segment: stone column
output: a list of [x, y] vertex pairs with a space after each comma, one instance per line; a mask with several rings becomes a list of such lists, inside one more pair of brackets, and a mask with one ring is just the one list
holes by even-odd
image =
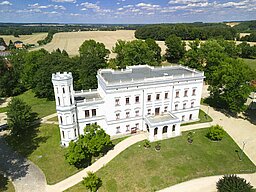
[[159, 127], [158, 126], [157, 138], [158, 140], [162, 140], [163, 136], [163, 132], [162, 134], [163, 130], [163, 126]]
[[149, 141], [152, 142], [154, 141], [154, 128], [149, 127]]
[[172, 125], [168, 125], [167, 134], [168, 139], [169, 138], [172, 137], [172, 126], [174, 125], [170, 124]]

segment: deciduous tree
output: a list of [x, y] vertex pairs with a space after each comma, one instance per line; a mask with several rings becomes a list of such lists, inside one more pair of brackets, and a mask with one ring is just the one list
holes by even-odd
[[83, 182], [82, 182], [85, 187], [91, 192], [96, 192], [102, 185], [102, 180], [98, 177], [97, 177], [95, 173], [89, 172], [88, 171], [87, 175], [88, 176], [83, 178]]

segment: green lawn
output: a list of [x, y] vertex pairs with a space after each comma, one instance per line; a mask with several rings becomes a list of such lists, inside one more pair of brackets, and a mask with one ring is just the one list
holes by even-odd
[[56, 116], [54, 117], [53, 117], [47, 120], [49, 121], [53, 121], [58, 122], [58, 117]]
[[0, 191], [3, 192], [15, 192], [14, 186], [13, 185], [11, 181], [10, 181], [5, 177], [1, 174], [0, 175]]
[[213, 121], [211, 117], [204, 112], [204, 111], [200, 109], [199, 112], [199, 118], [200, 120], [195, 122], [187, 123], [180, 125], [182, 126], [194, 124], [201, 123], [212, 122]]
[[[234, 151], [239, 150], [239, 148], [227, 133], [221, 142], [213, 142], [207, 139], [205, 136], [207, 129], [202, 129], [200, 130], [195, 130], [193, 144], [188, 144], [187, 139], [187, 133], [185, 132], [182, 136], [166, 140], [161, 141], [161, 148], [160, 152], [156, 152], [154, 147], [157, 143], [152, 143], [152, 147], [148, 149], [143, 148], [143, 142], [137, 143], [125, 150], [104, 167], [95, 173], [103, 180], [103, 185], [99, 191], [109, 191], [113, 192], [118, 191], [137, 191], [144, 192], [159, 190], [175, 184], [195, 178], [206, 176], [236, 173], [250, 173], [256, 171], [255, 165], [244, 155], [243, 161], [239, 161], [238, 154]], [[85, 187], [80, 183], [67, 190], [67, 191], [72, 192], [86, 191]]]
[[43, 98], [42, 99], [40, 98], [35, 97], [35, 94], [31, 91], [33, 90], [29, 90], [24, 93], [16, 97], [23, 99], [27, 104], [31, 106], [33, 111], [39, 114], [39, 118], [44, 117], [51, 114], [56, 113], [56, 108], [55, 101], [48, 101], [47, 99]]
[[4, 107], [0, 108], [0, 113], [8, 112], [7, 111], [7, 107]]
[[[23, 138], [19, 141], [8, 136], [7, 139], [8, 143], [17, 151], [21, 154], [29, 159], [38, 166], [44, 172], [48, 184], [53, 184], [58, 182], [70, 176], [79, 171], [80, 170], [73, 166], [69, 165], [65, 159], [64, 155], [67, 149], [60, 146], [60, 135], [58, 125], [48, 124], [41, 124], [37, 131], [35, 133], [31, 133], [32, 136], [27, 138]], [[114, 145], [128, 137], [124, 137], [118, 139], [112, 140]], [[34, 138], [33, 135], [38, 135]], [[94, 160], [92, 158], [92, 163]]]
[[256, 70], [256, 59], [243, 59], [243, 60], [251, 69]]

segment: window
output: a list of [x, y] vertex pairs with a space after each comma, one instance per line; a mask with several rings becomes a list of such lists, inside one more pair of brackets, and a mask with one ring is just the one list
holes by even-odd
[[129, 97], [127, 97], [126, 100], [126, 105], [130, 104]]
[[60, 98], [58, 96], [58, 103], [60, 106]]
[[160, 111], [160, 108], [155, 108], [155, 115], [159, 115]]
[[183, 103], [183, 109], [186, 109], [186, 103]]
[[90, 126], [90, 123], [87, 123], [86, 126]]
[[63, 93], [65, 93], [65, 88], [63, 86], [62, 91], [63, 89]]
[[92, 109], [92, 116], [96, 116], [96, 109]]
[[185, 115], [182, 116], [182, 121], [185, 121]]
[[71, 87], [69, 85], [69, 91], [71, 94]]
[[139, 123], [136, 123], [135, 125], [136, 129], [139, 129]]
[[65, 139], [65, 135], [63, 130], [62, 132], [62, 136], [64, 140]]
[[89, 110], [85, 110], [85, 117], [89, 117]]
[[192, 120], [192, 114], [189, 115], [189, 120]]
[[148, 95], [147, 97], [147, 101], [151, 101], [151, 95]]
[[195, 96], [196, 94], [196, 89], [193, 89], [192, 92], [192, 96]]
[[129, 118], [130, 116], [130, 112], [126, 112], [126, 118]]
[[72, 98], [70, 98], [70, 105], [72, 105]]
[[179, 91], [176, 91], [176, 98], [179, 98]]
[[126, 125], [126, 132], [129, 132], [130, 130], [130, 125]]
[[168, 93], [165, 93], [165, 99], [168, 99]]
[[164, 112], [167, 112], [168, 108], [168, 106], [165, 106], [164, 108]]
[[178, 109], [178, 104], [175, 104], [175, 111], [179, 110]]
[[173, 125], [172, 128], [172, 132], [174, 132], [175, 131], [176, 125]]
[[73, 124], [75, 121], [75, 115], [73, 113]]
[[120, 113], [116, 113], [116, 120], [120, 119]]
[[188, 95], [188, 90], [185, 90], [184, 93], [184, 97], [187, 97]]
[[191, 108], [195, 107], [194, 106], [194, 102], [191, 102]]
[[119, 99], [115, 99], [115, 106], [119, 106], [120, 104], [120, 100]]
[[147, 115], [151, 115], [151, 109], [148, 109], [147, 111]]
[[135, 99], [135, 103], [139, 103], [139, 96], [136, 96]]
[[117, 127], [116, 128], [116, 134], [120, 133], [120, 126], [119, 126]]
[[61, 115], [60, 118], [60, 123], [63, 124], [63, 120]]
[[135, 116], [139, 116], [139, 110], [136, 110], [135, 112]]
[[74, 129], [74, 134], [76, 138], [77, 136], [76, 129]]
[[156, 100], [159, 100], [160, 98], [160, 94], [156, 94]]
[[56, 85], [56, 89], [57, 95], [59, 92], [58, 91], [58, 87]]

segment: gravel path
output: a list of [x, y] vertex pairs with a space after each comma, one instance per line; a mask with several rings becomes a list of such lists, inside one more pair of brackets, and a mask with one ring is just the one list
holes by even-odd
[[46, 182], [45, 176], [41, 170], [31, 162], [22, 157], [11, 149], [7, 144], [4, 139], [3, 136], [0, 136], [0, 163], [1, 161], [0, 166], [1, 171], [5, 173], [7, 177], [9, 177], [12, 181], [14, 185], [15, 189], [16, 192], [45, 192]]

